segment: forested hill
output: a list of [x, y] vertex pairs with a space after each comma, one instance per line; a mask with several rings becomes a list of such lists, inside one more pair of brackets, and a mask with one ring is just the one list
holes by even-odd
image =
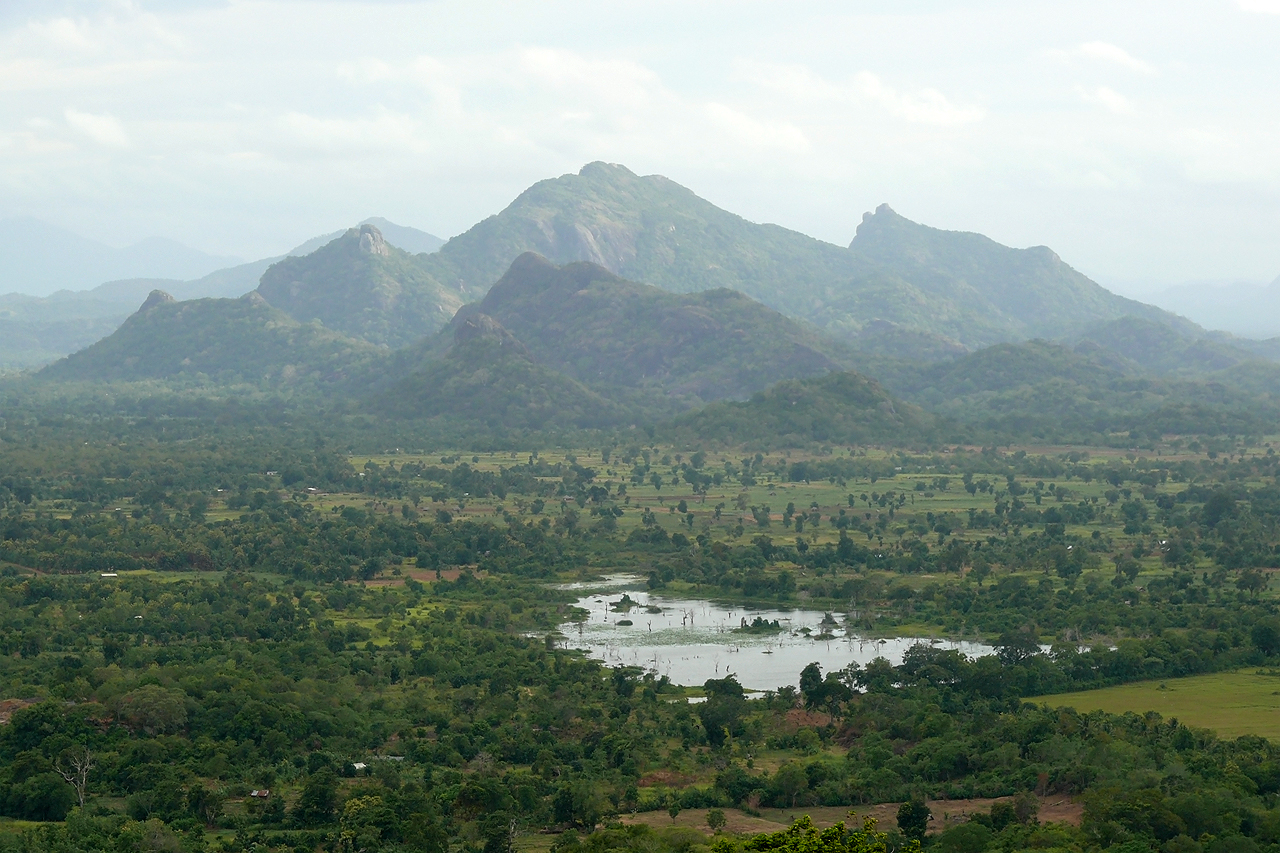
[[1199, 334], [1190, 334], [1160, 323], [1133, 316], [1129, 316], [1086, 329], [1080, 335], [1076, 350], [1087, 351], [1092, 348], [1102, 348], [1131, 361], [1138, 368], [1158, 374], [1199, 375], [1257, 361], [1275, 364], [1264, 357], [1242, 347], [1237, 339], [1224, 335], [1220, 338]]
[[269, 305], [254, 292], [238, 299], [205, 299], [176, 302], [166, 292], [154, 291], [139, 310], [110, 336], [43, 369], [38, 376], [46, 380], [127, 382], [149, 380], [165, 380], [204, 385], [242, 383], [277, 386], [332, 387], [364, 375], [387, 358], [384, 349], [343, 335], [315, 323], [300, 323]]
[[667, 430], [674, 441], [691, 443], [718, 441], [726, 445], [742, 444], [752, 447], [803, 446], [812, 443], [844, 444], [893, 443], [901, 446], [936, 441], [937, 420], [913, 405], [894, 400], [878, 383], [854, 372], [842, 372], [815, 379], [782, 381], [742, 402], [718, 402], [677, 418]]
[[[531, 250], [559, 264], [588, 260], [624, 277], [683, 294], [723, 287], [742, 292], [779, 311], [874, 349], [945, 351], [1063, 333], [1132, 313], [1174, 325], [1191, 325], [1164, 311], [1113, 295], [1044, 248], [1010, 249], [979, 235], [941, 231], [913, 223], [884, 206], [866, 217], [850, 247], [833, 245], [775, 225], [753, 223], [721, 209], [661, 175], [639, 177], [621, 165], [590, 163], [578, 173], [542, 181], [527, 189], [505, 209], [451, 240], [424, 262], [435, 278], [469, 294], [482, 295], [516, 257]], [[899, 334], [886, 335], [886, 323]]]
[[877, 375], [892, 393], [960, 424], [976, 439], [1012, 435], [1059, 441], [1085, 441], [1103, 443], [1105, 434], [1123, 432], [1137, 437], [1170, 434], [1265, 434], [1280, 411], [1280, 368], [1273, 364], [1251, 361], [1223, 371], [1203, 371], [1182, 376], [1157, 376], [1132, 360], [1097, 345], [1071, 347], [1042, 340], [993, 346], [950, 362], [927, 365], [898, 365]]
[[648, 389], [693, 404], [708, 400], [744, 397], [782, 379], [820, 375], [849, 366], [852, 352], [823, 335], [735, 291], [718, 289], [691, 294], [673, 294], [656, 287], [622, 279], [597, 264], [582, 262], [559, 266], [531, 252], [518, 258], [483, 300], [460, 311], [454, 325], [480, 313], [494, 319], [519, 340], [536, 360], [610, 396], [627, 389]]
[[623, 422], [628, 415], [625, 409], [573, 379], [534, 361], [525, 347], [491, 318], [478, 314], [454, 324], [455, 341], [443, 357], [431, 360], [386, 391], [375, 394], [369, 408], [399, 418], [435, 422], [446, 428], [463, 422], [478, 425], [490, 434], [509, 435], [534, 431], [609, 427]]
[[1193, 324], [1164, 310], [1113, 294], [1064, 262], [1056, 253], [1042, 245], [1020, 250], [1004, 246], [980, 234], [940, 230], [910, 221], [884, 204], [864, 216], [849, 249], [859, 260], [875, 267], [873, 272], [861, 274], [850, 286], [834, 295], [829, 311], [857, 316], [866, 313], [865, 299], [869, 294], [885, 300], [889, 282], [895, 280], [900, 292], [897, 306], [886, 300], [884, 318], [909, 326], [929, 326], [929, 322], [918, 311], [935, 310], [934, 328], [972, 345], [1038, 337], [1061, 338], [1072, 329], [1105, 320], [1129, 316], [1148, 318], [1185, 330], [1197, 329]]
[[404, 346], [441, 328], [464, 302], [458, 289], [441, 284], [428, 267], [429, 255], [413, 256], [387, 243], [376, 226], [368, 224], [350, 230], [307, 256], [287, 258], [271, 266], [263, 275], [257, 292], [269, 303], [302, 323], [316, 318], [329, 328], [363, 340], [392, 347]]
[[639, 177], [623, 166], [597, 162], [586, 165], [578, 174], [540, 181], [519, 195], [507, 208], [447, 242], [438, 254], [439, 261], [451, 263], [464, 283], [483, 292], [521, 252], [534, 251], [557, 263], [590, 261], [633, 280], [643, 281], [678, 293], [724, 287], [738, 290], [785, 311], [804, 313], [801, 307], [778, 305], [779, 297], [788, 290], [801, 299], [813, 281], [837, 280], [851, 269], [851, 257], [839, 247], [777, 226], [756, 224], [719, 208], [675, 182], [660, 176]]

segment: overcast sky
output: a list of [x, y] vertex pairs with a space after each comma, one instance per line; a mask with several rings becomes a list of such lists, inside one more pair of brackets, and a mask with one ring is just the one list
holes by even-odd
[[527, 185], [601, 159], [670, 177], [726, 209], [846, 245], [865, 211], [885, 201], [909, 218], [942, 228], [979, 231], [1012, 246], [1044, 244], [1102, 283], [1128, 290], [1191, 280], [1269, 280], [1280, 274], [1280, 0], [973, 2], [898, 0], [823, 2], [564, 2], [266, 2], [230, 0], [0, 0], [0, 217], [33, 216], [118, 246], [155, 234], [246, 259], [277, 253], [308, 237], [376, 215], [449, 237], [503, 207]]

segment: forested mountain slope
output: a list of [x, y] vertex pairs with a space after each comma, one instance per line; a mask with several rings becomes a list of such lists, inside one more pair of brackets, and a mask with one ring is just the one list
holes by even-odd
[[1091, 343], [1075, 347], [1041, 341], [996, 345], [949, 362], [929, 365], [897, 364], [875, 374], [892, 393], [969, 429], [975, 437], [1017, 436], [1076, 441], [1098, 441], [1109, 432], [1133, 432], [1144, 436], [1164, 434], [1264, 434], [1280, 409], [1280, 368], [1253, 360], [1225, 370], [1189, 376], [1158, 376], [1133, 360]]
[[452, 423], [474, 423], [499, 434], [526, 431], [567, 428], [597, 428], [616, 425], [627, 417], [624, 408], [565, 375], [534, 361], [528, 350], [498, 323], [478, 313], [453, 325], [454, 343], [442, 357], [428, 360], [422, 367], [373, 399], [371, 408], [395, 417]]
[[110, 336], [43, 369], [38, 376], [47, 380], [111, 381], [174, 380], [209, 385], [235, 383], [332, 386], [365, 374], [386, 358], [384, 349], [343, 335], [315, 323], [299, 323], [252, 293], [238, 299], [203, 299], [177, 303], [164, 292], [155, 290], [139, 310]]
[[625, 389], [645, 389], [684, 400], [686, 405], [705, 400], [744, 397], [782, 379], [820, 375], [850, 365], [851, 351], [742, 294], [724, 288], [690, 294], [673, 294], [656, 287], [625, 280], [592, 263], [572, 263], [560, 267], [533, 253], [522, 254], [482, 300], [461, 310], [455, 323], [480, 314], [493, 318], [524, 344], [535, 359], [611, 396]]
[[1133, 362], [1143, 369], [1158, 374], [1201, 375], [1230, 368], [1248, 362], [1272, 363], [1262, 356], [1242, 347], [1227, 336], [1222, 339], [1201, 334], [1193, 334], [1153, 321], [1130, 316], [1088, 328], [1080, 334], [1077, 348], [1085, 352], [1090, 346], [1108, 350]]
[[441, 328], [464, 302], [458, 289], [444, 286], [423, 267], [423, 255], [413, 256], [389, 244], [373, 224], [350, 230], [307, 256], [286, 258], [266, 270], [257, 291], [272, 305], [299, 321], [319, 320], [329, 329], [389, 347], [401, 347]]
[[936, 419], [913, 405], [894, 400], [876, 381], [852, 372], [843, 372], [808, 380], [785, 380], [741, 402], [721, 401], [677, 418], [667, 431], [674, 441], [695, 444], [714, 440], [729, 445], [777, 447], [809, 444], [813, 442], [843, 444], [892, 443], [900, 446], [937, 439]]

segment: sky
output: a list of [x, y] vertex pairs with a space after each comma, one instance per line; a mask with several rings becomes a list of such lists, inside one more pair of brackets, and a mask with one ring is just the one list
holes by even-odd
[[847, 245], [864, 213], [885, 202], [908, 218], [941, 228], [979, 232], [1012, 246], [1046, 245], [1106, 286], [1132, 293], [1186, 282], [1271, 281], [1280, 268], [1280, 0], [953, 2], [943, 0], [736, 2], [593, 0], [382, 2], [375, 0], [0, 0], [0, 219], [29, 215], [116, 246], [159, 235], [211, 252], [257, 259], [375, 214], [449, 238], [501, 209], [528, 185], [600, 159], [667, 176], [730, 211]]

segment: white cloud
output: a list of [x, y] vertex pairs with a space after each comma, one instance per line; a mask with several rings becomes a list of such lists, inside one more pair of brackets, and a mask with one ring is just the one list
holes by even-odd
[[528, 80], [556, 90], [572, 101], [587, 100], [610, 112], [619, 112], [624, 109], [642, 109], [668, 96], [659, 78], [651, 69], [633, 61], [602, 59], [585, 56], [572, 51], [538, 48], [530, 48], [519, 51], [516, 73]]
[[912, 91], [903, 91], [886, 83], [877, 75], [867, 71], [859, 72], [845, 82], [837, 82], [824, 78], [801, 66], [787, 66], [756, 63], [741, 63], [739, 69], [744, 80], [799, 102], [830, 101], [850, 104], [873, 103], [900, 119], [914, 123], [934, 125], [956, 125], [979, 121], [986, 115], [980, 107], [955, 105], [938, 90], [928, 87]]
[[733, 141], [741, 145], [798, 154], [809, 152], [811, 146], [810, 141], [800, 128], [785, 122], [766, 122], [757, 120], [736, 109], [717, 103], [707, 104], [706, 112], [715, 124], [729, 135]]
[[1107, 62], [1145, 74], [1152, 74], [1156, 71], [1150, 64], [1134, 57], [1123, 49], [1111, 43], [1100, 41], [1093, 41], [1081, 45], [1076, 49], [1077, 53], [1086, 57]]
[[78, 50], [88, 50], [97, 47], [96, 43], [92, 37], [89, 22], [85, 19], [74, 19], [62, 17], [46, 21], [34, 21], [29, 24], [30, 31], [38, 38], [45, 40], [50, 44], [60, 48]]
[[1098, 105], [1115, 114], [1126, 114], [1132, 112], [1132, 106], [1130, 102], [1125, 96], [1106, 86], [1100, 86], [1089, 90], [1079, 86], [1077, 91], [1081, 98], [1090, 103]]
[[884, 83], [877, 75], [865, 71], [854, 76], [853, 85], [855, 90], [879, 104], [896, 116], [911, 122], [940, 125], [962, 124], [981, 120], [985, 114], [981, 109], [971, 106], [959, 106], [951, 103], [943, 94], [932, 88], [926, 88], [913, 92], [902, 92]]
[[82, 112], [69, 108], [64, 113], [65, 119], [71, 128], [101, 145], [116, 148], [130, 148], [130, 140], [121, 122], [112, 115]]
[[1239, 0], [1239, 5], [1241, 9], [1247, 12], [1251, 12], [1280, 15], [1280, 0]]
[[298, 112], [290, 112], [280, 117], [279, 126], [283, 137], [294, 155], [303, 152], [337, 155], [364, 154], [386, 152], [421, 154], [429, 149], [429, 136], [421, 121], [409, 115], [383, 111], [373, 117], [352, 119], [318, 117]]

